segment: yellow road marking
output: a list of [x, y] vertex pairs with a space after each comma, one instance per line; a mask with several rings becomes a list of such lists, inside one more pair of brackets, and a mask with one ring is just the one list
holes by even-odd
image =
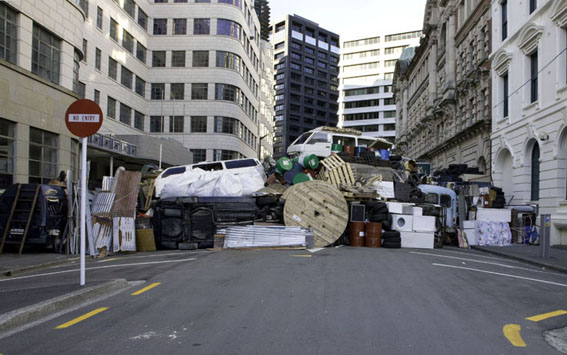
[[526, 319], [534, 322], [538, 322], [544, 320], [554, 317], [567, 314], [567, 310], [557, 310], [557, 311], [541, 314], [526, 318]]
[[131, 294], [131, 295], [136, 296], [145, 292], [160, 285], [160, 283], [153, 283], [148, 286], [141, 289]]
[[503, 332], [504, 336], [508, 339], [511, 344], [516, 347], [526, 347], [526, 343], [523, 340], [520, 334], [521, 326], [517, 324], [508, 324], [503, 327]]
[[73, 325], [89, 318], [97, 314], [107, 310], [110, 309], [107, 307], [102, 307], [85, 314], [70, 321], [62, 324], [56, 327], [55, 329], [62, 329], [67, 328]]
[[305, 255], [302, 254], [298, 255], [290, 255], [294, 257], [299, 257], [310, 258], [313, 256], [311, 255]]

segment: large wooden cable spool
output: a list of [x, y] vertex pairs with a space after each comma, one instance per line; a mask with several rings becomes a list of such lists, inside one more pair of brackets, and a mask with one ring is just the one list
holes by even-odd
[[286, 201], [284, 209], [284, 221], [286, 226], [297, 226], [313, 229], [315, 247], [325, 247], [337, 241], [346, 229], [349, 214], [347, 202], [341, 192], [334, 186], [326, 182], [317, 180], [303, 182], [303, 183], [293, 186], [284, 193]]

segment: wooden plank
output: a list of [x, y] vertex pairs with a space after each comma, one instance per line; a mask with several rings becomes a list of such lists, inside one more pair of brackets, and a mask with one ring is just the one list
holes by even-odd
[[22, 253], [25, 242], [29, 229], [37, 201], [38, 198], [41, 185], [37, 185], [32, 203], [29, 213], [29, 214], [24, 231], [21, 242], [19, 250], [19, 255], [23, 254]]
[[0, 253], [1, 255], [7, 236], [8, 231], [9, 233], [11, 222], [16, 206], [19, 196], [21, 189], [21, 184], [18, 184], [17, 187], [16, 195], [13, 201], [12, 200], [12, 205], [10, 211], [5, 227], [0, 246]]
[[323, 247], [333, 243], [341, 236], [346, 228], [348, 221], [348, 206], [341, 192], [335, 187], [329, 183], [317, 180], [313, 180], [292, 186], [289, 191], [284, 208], [284, 221], [287, 226], [299, 226], [305, 228], [309, 228], [313, 230], [315, 247]]

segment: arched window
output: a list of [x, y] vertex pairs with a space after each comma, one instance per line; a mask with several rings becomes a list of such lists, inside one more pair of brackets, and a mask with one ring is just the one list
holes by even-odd
[[539, 163], [540, 155], [540, 151], [539, 147], [536, 142], [532, 150], [531, 159], [531, 201], [539, 201], [540, 179], [540, 161]]

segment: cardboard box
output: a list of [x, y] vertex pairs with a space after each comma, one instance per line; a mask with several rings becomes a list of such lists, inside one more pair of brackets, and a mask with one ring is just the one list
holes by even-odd
[[463, 228], [466, 229], [475, 229], [476, 227], [476, 221], [474, 220], [470, 220], [472, 221], [463, 221]]
[[393, 230], [402, 232], [403, 231], [411, 232], [413, 229], [413, 215], [391, 214], [391, 227]]
[[412, 214], [411, 211], [408, 213], [404, 213], [404, 206], [412, 206], [414, 205], [409, 203], [393, 202], [387, 202], [389, 213], [394, 214]]
[[474, 229], [464, 229], [469, 245], [474, 246], [478, 245], [478, 237], [476, 233], [476, 229], [472, 228]]
[[505, 209], [481, 208], [477, 210], [476, 220], [483, 222], [491, 222], [510, 223], [512, 219], [511, 214], [511, 210]]
[[401, 248], [409, 248], [430, 249], [434, 249], [434, 233], [429, 233], [407, 232], [401, 232]]
[[413, 219], [413, 231], [416, 232], [435, 232], [435, 220], [436, 218], [432, 216], [415, 216], [414, 214]]
[[414, 217], [417, 216], [423, 216], [423, 208], [419, 207], [413, 207], [413, 208], [412, 212]]

